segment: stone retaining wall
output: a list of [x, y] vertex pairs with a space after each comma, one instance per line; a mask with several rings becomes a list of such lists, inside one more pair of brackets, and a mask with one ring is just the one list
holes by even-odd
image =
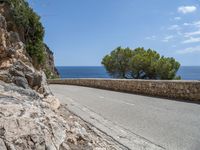
[[165, 80], [137, 80], [117, 79], [57, 79], [55, 80], [48, 80], [49, 85], [50, 84], [61, 84], [74, 85], [91, 87], [105, 89], [124, 92], [140, 94], [145, 95], [161, 97], [185, 100], [199, 101], [200, 99], [200, 81], [194, 81], [174, 80], [169, 81]]

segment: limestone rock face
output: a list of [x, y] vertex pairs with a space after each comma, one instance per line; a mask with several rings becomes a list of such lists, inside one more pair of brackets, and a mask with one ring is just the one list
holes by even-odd
[[15, 85], [10, 85], [0, 82], [0, 149], [5, 150], [9, 149], [10, 150], [16, 150], [43, 149], [57, 150], [62, 144], [66, 137], [66, 133], [67, 125], [65, 121], [60, 116], [56, 115], [54, 111], [47, 106], [52, 104], [43, 101], [41, 96], [40, 96], [34, 91], [30, 89], [29, 90], [14, 86]]
[[32, 64], [31, 60], [27, 54], [26, 51], [24, 44], [20, 40], [18, 33], [12, 31], [8, 32], [7, 29], [7, 23], [5, 19], [1, 14], [0, 17], [0, 80], [4, 81], [8, 83], [14, 83], [17, 85], [26, 89], [31, 88], [41, 93], [46, 93], [47, 95], [51, 92], [46, 87], [45, 89], [46, 83], [46, 78], [42, 70], [36, 70]]
[[[36, 91], [45, 92], [49, 93], [49, 91], [45, 91], [46, 89], [42, 87], [41, 82], [43, 82], [42, 79], [44, 79], [43, 72], [43, 70], [48, 77], [49, 78], [58, 78], [59, 74], [56, 68], [55, 69], [53, 53], [48, 47], [45, 43], [44, 46], [44, 52], [46, 60], [45, 61], [42, 65], [38, 65], [41, 67], [37, 68], [33, 64], [33, 60], [29, 56], [24, 45], [26, 37], [25, 36], [26, 32], [23, 26], [17, 26], [15, 22], [15, 19], [13, 15], [11, 6], [5, 1], [1, 1], [3, 2], [0, 2], [0, 80], [2, 80], [6, 82], [14, 82], [18, 85], [22, 87], [27, 88], [29, 87], [36, 90]], [[10, 73], [10, 68], [12, 73], [11, 75]], [[21, 75], [24, 74], [23, 76]]]
[[110, 143], [106, 140], [96, 134], [90, 129], [86, 123], [69, 113], [65, 106], [61, 106], [58, 100], [53, 96], [48, 96], [44, 98], [44, 96], [39, 94], [31, 89], [25, 89], [17, 86], [13, 84], [8, 84], [0, 81], [0, 150], [84, 150], [107, 149], [109, 150], [122, 149], [114, 143]]
[[59, 78], [59, 73], [56, 67], [55, 68], [54, 59], [53, 53], [50, 49], [46, 44], [44, 44], [45, 46], [45, 51], [44, 49], [45, 57], [46, 59], [44, 64], [43, 66], [43, 70], [46, 72], [47, 78], [51, 79], [52, 78]]

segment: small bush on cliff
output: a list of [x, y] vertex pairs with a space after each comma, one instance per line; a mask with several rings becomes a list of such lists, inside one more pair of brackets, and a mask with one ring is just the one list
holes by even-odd
[[41, 64], [44, 60], [44, 46], [43, 41], [44, 33], [44, 29], [40, 21], [40, 17], [34, 12], [32, 8], [30, 8], [28, 2], [25, 0], [0, 0], [6, 2], [10, 5], [12, 13], [13, 18], [15, 22], [15, 23], [20, 30], [24, 32], [24, 37], [23, 37], [25, 41], [24, 41], [27, 47], [26, 48], [28, 53], [33, 60], [35, 64]]
[[56, 79], [57, 77], [47, 68], [43, 70], [45, 71], [44, 72], [48, 80], [49, 79]]
[[168, 79], [166, 80], [175, 79], [180, 79], [180, 77], [177, 77], [176, 74], [180, 66], [179, 62], [178, 62], [173, 58], [167, 58], [163, 56], [162, 57], [155, 51], [150, 49], [146, 50], [143, 48], [137, 48], [133, 50], [129, 48], [123, 48], [119, 47], [114, 50], [108, 55], [107, 55], [103, 58], [102, 63], [105, 67], [107, 71], [112, 77], [117, 78], [124, 78], [145, 79]]

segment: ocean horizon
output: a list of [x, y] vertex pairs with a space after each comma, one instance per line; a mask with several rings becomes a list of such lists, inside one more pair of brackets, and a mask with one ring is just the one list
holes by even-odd
[[[60, 74], [61, 78], [111, 78], [103, 66], [57, 66], [58, 71]], [[200, 80], [200, 66], [181, 66], [177, 73], [177, 75], [180, 75], [182, 80]]]

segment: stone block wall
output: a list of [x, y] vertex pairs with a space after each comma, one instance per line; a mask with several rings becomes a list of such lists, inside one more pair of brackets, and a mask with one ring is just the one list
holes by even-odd
[[200, 81], [195, 81], [175, 80], [138, 80], [130, 79], [132, 80], [122, 79], [57, 79], [55, 80], [48, 80], [49, 85], [50, 84], [60, 84], [73, 85], [84, 86], [103, 89], [118, 91], [132, 93], [145, 95], [152, 96], [168, 98], [184, 100], [199, 101], [200, 101]]

